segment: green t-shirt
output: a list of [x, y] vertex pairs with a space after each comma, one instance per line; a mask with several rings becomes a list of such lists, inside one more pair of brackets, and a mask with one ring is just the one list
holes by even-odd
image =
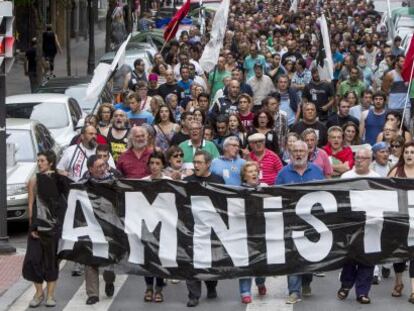
[[[184, 155], [183, 162], [186, 163], [192, 163], [193, 159], [193, 157], [197, 149], [192, 146], [191, 140], [187, 140], [178, 145], [183, 151]], [[201, 150], [203, 150], [207, 152], [211, 155], [213, 159], [219, 157], [219, 152], [215, 144], [209, 141], [203, 140]]]
[[[225, 70], [221, 71], [214, 69], [209, 74], [208, 82], [211, 87], [211, 89], [210, 98], [213, 99], [215, 95], [218, 90], [224, 87], [224, 84], [223, 79], [226, 77], [231, 77], [231, 73], [230, 72]], [[214, 82], [213, 80], [214, 77]]]

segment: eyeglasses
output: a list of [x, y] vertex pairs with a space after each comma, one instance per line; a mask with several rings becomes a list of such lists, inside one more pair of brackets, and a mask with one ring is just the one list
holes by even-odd
[[265, 142], [262, 140], [258, 141], [254, 141], [250, 143], [254, 144], [261, 144]]
[[180, 154], [175, 154], [171, 156], [174, 158], [176, 158], [181, 157], [181, 158], [185, 155], [182, 153], [178, 153]]
[[401, 145], [397, 144], [391, 144], [390, 147], [393, 148], [401, 148]]
[[359, 156], [355, 157], [355, 160], [360, 161], [368, 160], [372, 158], [370, 157], [362, 157]]

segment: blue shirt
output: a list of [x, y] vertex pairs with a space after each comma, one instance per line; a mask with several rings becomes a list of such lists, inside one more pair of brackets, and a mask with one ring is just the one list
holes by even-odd
[[282, 169], [279, 173], [276, 179], [275, 184], [276, 185], [290, 184], [303, 183], [319, 180], [323, 180], [325, 179], [324, 175], [322, 171], [319, 167], [312, 163], [308, 163], [308, 166], [302, 175], [298, 174], [298, 172], [294, 170], [293, 165], [289, 164]]
[[137, 119], [141, 119], [145, 120], [144, 123], [151, 124], [153, 123], [154, 119], [153, 115], [147, 111], [141, 111], [138, 113], [134, 113], [131, 111], [127, 112], [127, 114], [128, 120]]
[[210, 168], [211, 172], [222, 177], [223, 177], [226, 185], [230, 185], [241, 186], [241, 178], [240, 173], [241, 169], [245, 162], [245, 160], [239, 157], [235, 159], [229, 159], [222, 157], [213, 160]]

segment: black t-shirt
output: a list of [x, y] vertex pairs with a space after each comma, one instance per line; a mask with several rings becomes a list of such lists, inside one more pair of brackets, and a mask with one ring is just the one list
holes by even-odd
[[180, 102], [184, 96], [184, 89], [177, 84], [176, 83], [172, 84], [169, 84], [165, 83], [161, 85], [160, 85], [158, 89], [158, 93], [165, 101], [166, 96], [171, 93], [176, 94], [178, 98], [178, 102]]
[[223, 178], [223, 177], [211, 173], [208, 177], [201, 177], [197, 176], [194, 174], [190, 176], [185, 177], [184, 180], [184, 181], [195, 182], [209, 182], [213, 183], [224, 184], [225, 182]]
[[147, 95], [152, 97], [156, 95], [160, 95], [159, 90], [159, 88], [154, 89], [148, 88], [148, 90]]
[[29, 48], [26, 52], [26, 57], [28, 64], [28, 73], [36, 73], [36, 67], [37, 69], [36, 62], [36, 48], [32, 47], [33, 48]]
[[318, 137], [318, 147], [322, 147], [326, 145], [327, 143], [327, 129], [324, 124], [318, 121], [312, 124], [307, 124], [302, 121], [301, 121], [292, 126], [292, 131], [300, 135], [307, 129], [310, 128], [314, 129]]
[[359, 120], [354, 117], [350, 115], [346, 116], [347, 117], [342, 117], [335, 113], [328, 118], [327, 127], [328, 128], [330, 128], [332, 126], [338, 126], [342, 127], [345, 123], [350, 122], [352, 122], [359, 126]]
[[326, 105], [329, 101], [330, 97], [334, 96], [334, 91], [331, 84], [322, 82], [317, 84], [312, 81], [307, 85], [305, 87], [303, 93], [303, 97], [307, 99], [310, 102], [314, 103], [316, 106], [318, 115], [320, 120], [327, 120], [328, 116], [328, 111], [323, 111], [322, 106]]
[[185, 134], [180, 131], [180, 132], [174, 134], [174, 135], [171, 140], [170, 145], [175, 145], [177, 146], [183, 142], [189, 139], [189, 135], [187, 134]]

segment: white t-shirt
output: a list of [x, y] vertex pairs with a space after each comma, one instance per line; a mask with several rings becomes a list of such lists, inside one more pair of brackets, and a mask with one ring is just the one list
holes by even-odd
[[[85, 148], [82, 144], [76, 144], [78, 145], [73, 145], [66, 148], [60, 160], [57, 165], [58, 170], [69, 172], [68, 177], [75, 182], [79, 181], [83, 176], [87, 170], [87, 159], [92, 155], [96, 154], [96, 147], [93, 149], [89, 149]], [[115, 169], [115, 164], [113, 159], [111, 155], [108, 161], [109, 166]]]
[[350, 178], [367, 177], [381, 177], [379, 174], [374, 171], [370, 169], [369, 173], [364, 175], [361, 175], [356, 173], [354, 168], [351, 170], [346, 172], [341, 175], [341, 179]]

